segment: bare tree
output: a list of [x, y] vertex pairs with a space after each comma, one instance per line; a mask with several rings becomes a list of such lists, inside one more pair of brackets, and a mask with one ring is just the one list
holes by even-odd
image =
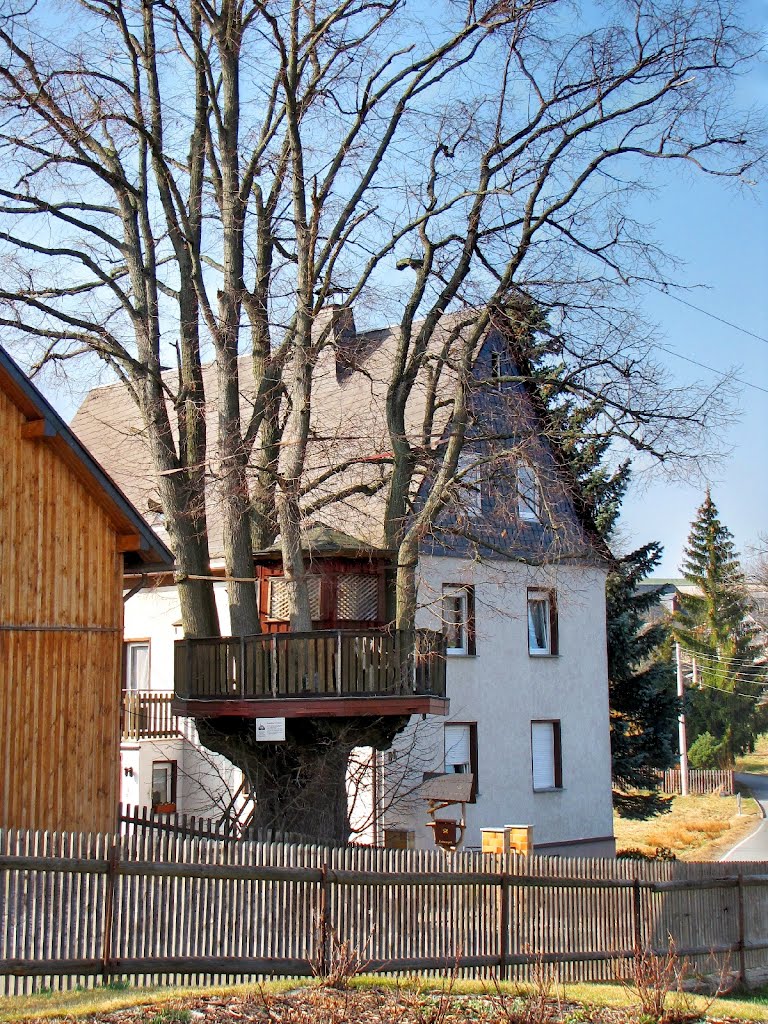
[[[441, 5], [421, 21], [396, 0], [276, 0], [74, 0], [65, 9], [42, 1], [8, 8], [0, 21], [0, 134], [4, 171], [0, 197], [0, 322], [10, 337], [35, 342], [37, 363], [96, 353], [124, 383], [139, 410], [178, 567], [177, 576], [186, 635], [216, 635], [219, 629], [208, 570], [211, 509], [220, 518], [233, 634], [258, 631], [252, 552], [279, 537], [292, 599], [291, 628], [311, 627], [301, 539], [302, 523], [335, 492], [345, 499], [383, 491], [386, 543], [397, 550], [397, 624], [414, 623], [418, 547], [473, 473], [459, 459], [468, 442], [478, 465], [508, 464], [509, 438], [500, 430], [483, 439], [474, 428], [480, 344], [492, 328], [502, 332], [522, 362], [536, 336], [565, 371], [558, 386], [604, 406], [604, 429], [636, 449], [684, 459], [719, 409], [706, 391], [670, 392], [651, 356], [652, 337], [619, 293], [634, 282], [668, 283], [668, 264], [628, 205], [644, 187], [648, 163], [677, 160], [702, 172], [739, 178], [759, 159], [755, 125], [733, 113], [728, 98], [734, 76], [750, 57], [750, 43], [729, 6], [689, 0], [628, 0], [579, 13], [563, 0], [503, 0]], [[399, 325], [384, 398], [387, 447], [377, 467], [350, 474], [370, 454], [339, 445], [324, 470], [314, 461], [313, 389], [327, 353], [344, 349], [355, 373], [355, 353], [342, 343], [351, 311]], [[237, 759], [238, 738], [207, 735], [205, 740]], [[212, 356], [216, 382], [207, 390], [202, 365]], [[206, 408], [217, 412], [215, 437], [209, 437]], [[517, 364], [504, 377], [510, 384], [526, 377]], [[280, 774], [260, 761], [252, 773]]]

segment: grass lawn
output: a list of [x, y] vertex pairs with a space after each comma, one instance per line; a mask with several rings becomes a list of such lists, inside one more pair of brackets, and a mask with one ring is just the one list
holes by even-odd
[[[475, 981], [374, 977], [354, 979], [348, 991], [336, 991], [321, 987], [315, 982], [280, 981], [251, 986], [160, 989], [95, 990], [0, 999], [0, 1022], [91, 1019], [104, 1024], [265, 1024], [368, 1024], [482, 1024], [652, 1024], [647, 1015], [641, 1013], [637, 994], [628, 986], [588, 984], [553, 986], [544, 1000], [543, 993], [528, 986]], [[669, 995], [666, 1019], [676, 1022], [692, 1021], [704, 1015], [711, 1020], [768, 1021], [768, 989], [717, 998]]]
[[758, 739], [756, 746], [756, 750], [737, 759], [736, 764], [736, 771], [740, 772], [768, 774], [768, 734], [765, 734]]
[[759, 820], [759, 809], [752, 799], [742, 800], [742, 815], [738, 817], [736, 797], [711, 796], [673, 797], [671, 812], [646, 821], [631, 821], [615, 816], [614, 822], [618, 853], [626, 849], [637, 849], [652, 856], [657, 848], [668, 848], [681, 860], [717, 860], [735, 844], [754, 830]]

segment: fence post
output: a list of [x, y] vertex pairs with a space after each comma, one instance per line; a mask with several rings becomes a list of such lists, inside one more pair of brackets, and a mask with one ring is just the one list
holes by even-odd
[[639, 876], [634, 876], [633, 881], [632, 895], [633, 903], [633, 957], [636, 957], [638, 953], [642, 951], [643, 946], [642, 931], [642, 923], [641, 890]]
[[103, 946], [102, 947], [102, 981], [105, 986], [109, 979], [109, 966], [112, 959], [112, 939], [114, 912], [115, 891], [117, 883], [119, 860], [118, 841], [117, 837], [113, 837], [110, 848], [108, 860], [108, 867], [105, 884], [106, 888], [105, 897]]
[[509, 907], [510, 897], [510, 876], [503, 871], [500, 881], [501, 886], [500, 935], [499, 951], [500, 969], [500, 979], [504, 981], [509, 980], [510, 966], [507, 962], [509, 954], [509, 943], [510, 921]]
[[330, 929], [329, 884], [327, 876], [328, 865], [324, 860], [321, 866], [320, 899], [320, 926], [318, 940], [318, 972], [320, 977], [327, 977], [331, 966], [331, 940]]
[[738, 872], [737, 879], [738, 907], [738, 941], [739, 963], [739, 980], [742, 985], [746, 983], [745, 929], [744, 895], [743, 886], [743, 877], [742, 872]]

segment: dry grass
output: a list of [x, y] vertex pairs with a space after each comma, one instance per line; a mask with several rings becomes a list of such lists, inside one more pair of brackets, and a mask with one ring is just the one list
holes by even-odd
[[657, 848], [667, 848], [682, 860], [716, 860], [727, 849], [754, 829], [759, 818], [759, 812], [754, 800], [743, 800], [742, 815], [738, 816], [737, 798], [733, 797], [705, 796], [674, 797], [671, 811], [648, 821], [640, 822], [629, 821], [615, 816], [614, 823], [618, 850], [637, 849], [653, 857]]
[[[164, 989], [133, 989], [117, 993], [103, 990], [0, 999], [0, 1021], [81, 1020], [87, 1017], [102, 1024], [171, 1024], [183, 1021], [193, 1024], [338, 1024], [492, 1024], [520, 1024], [536, 987], [506, 984], [497, 988], [489, 982], [439, 979], [371, 977], [353, 980], [347, 992], [332, 992], [317, 985], [288, 980], [251, 986]], [[551, 1024], [649, 1024], [649, 1019], [641, 1015], [637, 992], [622, 985], [581, 984], [558, 986], [557, 998], [547, 1002], [546, 1015]], [[768, 1021], [768, 1000], [764, 991], [740, 998], [688, 996], [680, 1007], [679, 1019], [691, 1019], [697, 1012], [712, 1020]], [[674, 1016], [678, 997], [672, 993], [667, 1010]]]
[[736, 764], [736, 771], [740, 772], [762, 774], [768, 774], [768, 734], [765, 734], [759, 738], [754, 752], [743, 756], [737, 759]]

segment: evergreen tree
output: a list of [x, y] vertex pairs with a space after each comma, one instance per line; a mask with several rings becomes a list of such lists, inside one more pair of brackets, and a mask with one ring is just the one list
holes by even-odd
[[692, 525], [681, 570], [687, 582], [695, 586], [696, 593], [682, 595], [674, 623], [675, 638], [689, 657], [697, 659], [697, 680], [686, 696], [686, 713], [689, 741], [693, 744], [708, 733], [711, 739], [706, 741], [707, 758], [717, 762], [708, 766], [731, 767], [738, 754], [754, 749], [755, 740], [768, 726], [768, 712], [760, 703], [766, 682], [765, 667], [754, 662], [762, 652], [757, 642], [757, 630], [747, 621], [750, 604], [732, 534], [720, 521], [716, 506], [708, 489]]
[[[615, 559], [606, 586], [607, 642], [614, 806], [624, 817], [647, 818], [668, 809], [669, 801], [660, 794], [660, 772], [674, 765], [677, 758], [677, 720], [679, 705], [676, 695], [675, 672], [669, 652], [669, 632], [665, 622], [647, 624], [648, 614], [658, 599], [654, 591], [638, 593], [638, 587], [660, 562], [663, 548], [653, 541], [623, 557]], [[561, 392], [558, 377], [549, 366], [539, 372], [528, 363], [523, 372], [529, 373], [537, 387], [540, 409], [552, 442], [574, 479], [573, 491], [577, 505], [602, 539], [610, 546], [632, 471], [628, 460], [612, 470], [607, 463], [612, 441], [610, 433], [600, 429], [602, 406], [599, 400], [590, 405], [579, 405]]]

